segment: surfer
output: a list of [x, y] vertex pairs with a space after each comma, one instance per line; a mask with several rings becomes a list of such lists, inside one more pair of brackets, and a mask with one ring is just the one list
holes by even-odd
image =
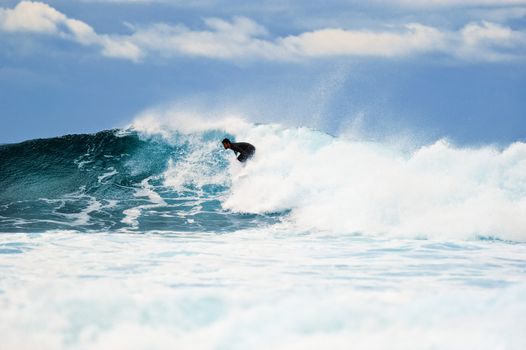
[[228, 138], [222, 139], [222, 143], [225, 149], [231, 149], [236, 155], [239, 153], [238, 157], [237, 155], [237, 160], [241, 162], [244, 162], [249, 159], [254, 155], [255, 151], [256, 150], [254, 146], [249, 143], [243, 142], [232, 143]]

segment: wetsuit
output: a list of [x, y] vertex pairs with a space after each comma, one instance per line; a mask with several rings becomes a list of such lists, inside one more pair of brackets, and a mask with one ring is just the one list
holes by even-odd
[[252, 145], [248, 143], [244, 142], [240, 142], [236, 143], [230, 143], [230, 149], [232, 149], [236, 154], [240, 153], [237, 157], [238, 161], [243, 162], [244, 162], [249, 159], [254, 155], [255, 151], [255, 147]]

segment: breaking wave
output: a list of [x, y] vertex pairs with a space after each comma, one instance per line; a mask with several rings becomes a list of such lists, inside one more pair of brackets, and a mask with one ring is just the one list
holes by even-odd
[[[210, 120], [195, 118], [160, 118], [145, 114], [126, 129], [104, 131], [90, 135], [73, 135], [0, 146], [0, 230], [6, 232], [70, 229], [82, 231], [175, 231], [228, 232], [246, 228], [268, 226], [285, 227], [302, 232], [321, 232], [427, 238], [436, 237], [465, 239], [492, 238], [517, 241], [526, 241], [526, 143], [518, 142], [503, 148], [488, 146], [474, 148], [456, 147], [443, 140], [409, 150], [400, 150], [391, 145], [333, 136], [304, 127], [290, 128], [275, 124], [253, 124], [236, 117]], [[238, 163], [231, 152], [222, 149], [220, 141], [224, 136], [255, 144], [257, 156], [245, 165]]]

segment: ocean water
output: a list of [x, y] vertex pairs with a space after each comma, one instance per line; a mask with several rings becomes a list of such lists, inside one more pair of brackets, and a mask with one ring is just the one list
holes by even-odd
[[[73, 135], [0, 146], [0, 349], [526, 349], [526, 144], [521, 142], [503, 146], [456, 147], [444, 140], [411, 147], [333, 136], [307, 128], [251, 123], [235, 117], [210, 120], [173, 118], [165, 120], [145, 115], [127, 129], [109, 130], [89, 135]], [[232, 152], [223, 150], [219, 141], [225, 137], [252, 142], [257, 148], [256, 157], [244, 165], [237, 162]]]

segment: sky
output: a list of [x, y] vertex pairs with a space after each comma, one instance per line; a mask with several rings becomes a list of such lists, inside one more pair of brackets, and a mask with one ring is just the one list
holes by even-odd
[[36, 138], [57, 136], [72, 133], [89, 133], [127, 125], [147, 110], [170, 110], [214, 116], [235, 113], [257, 123], [278, 122], [292, 127], [305, 126], [319, 129], [334, 135], [356, 133], [376, 139], [405, 135], [425, 140], [445, 138], [459, 144], [507, 144], [526, 139], [526, 0], [389, 0], [277, 1], [88, 0], [22, 1], [0, 0], [0, 144]]

